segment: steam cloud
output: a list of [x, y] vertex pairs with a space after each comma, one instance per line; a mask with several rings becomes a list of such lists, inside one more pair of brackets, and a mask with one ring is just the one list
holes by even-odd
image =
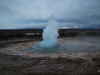
[[39, 43], [41, 44], [37, 45], [41, 48], [54, 48], [58, 46], [59, 44], [57, 37], [59, 36], [58, 32], [59, 28], [58, 24], [53, 15], [54, 14], [52, 14], [49, 19], [48, 21], [48, 25], [43, 31], [42, 38], [43, 36], [43, 41]]

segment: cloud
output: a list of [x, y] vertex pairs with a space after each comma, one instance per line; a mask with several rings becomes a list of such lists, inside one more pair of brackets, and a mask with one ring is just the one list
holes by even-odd
[[[51, 14], [54, 13], [56, 19], [61, 25], [61, 23], [63, 24], [66, 23], [66, 24], [65, 27], [69, 23], [71, 27], [72, 23], [76, 25], [76, 24], [79, 25], [81, 24], [84, 25], [93, 23], [98, 24], [98, 23], [100, 19], [100, 0], [0, 0], [0, 27], [2, 24], [2, 29], [4, 25], [4, 28], [8, 27], [5, 25], [8, 25], [12, 28], [14, 28], [9, 25], [12, 24], [16, 27], [17, 24], [21, 24], [23, 28], [26, 24], [28, 25], [32, 24], [35, 26], [33, 27], [37, 26], [32, 23], [36, 23], [39, 24], [41, 23], [47, 23], [47, 21]], [[68, 23], [67, 23], [65, 22], [68, 22]], [[41, 25], [37, 25], [39, 26]]]

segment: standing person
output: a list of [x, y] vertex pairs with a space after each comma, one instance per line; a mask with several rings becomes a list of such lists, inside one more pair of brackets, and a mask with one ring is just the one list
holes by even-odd
[[1, 36], [1, 40], [4, 40], [4, 34], [2, 32]]
[[6, 40], [6, 34], [4, 32], [3, 36], [3, 40]]
[[8, 33], [6, 36], [6, 40], [8, 41]]
[[34, 37], [34, 35], [32, 35], [32, 40]]
[[30, 36], [29, 34], [31, 40], [32, 36], [30, 33]]

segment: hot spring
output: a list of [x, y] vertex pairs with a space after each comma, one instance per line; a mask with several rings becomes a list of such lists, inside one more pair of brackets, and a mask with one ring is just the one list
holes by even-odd
[[38, 46], [40, 42], [41, 41], [37, 41], [32, 45], [34, 46], [30, 46], [26, 48], [22, 48], [21, 51], [30, 52], [30, 53], [39, 54], [60, 54], [58, 53], [62, 54], [60, 53], [65, 53], [69, 52], [67, 53], [72, 52], [88, 52], [99, 51], [100, 49], [100, 44], [99, 40], [98, 42], [99, 38], [91, 37], [92, 38], [88, 37], [84, 37], [84, 39], [81, 38], [81, 37], [78, 37], [74, 38], [59, 38], [58, 40], [60, 44], [56, 47], [52, 48], [41, 48]]
[[[59, 27], [57, 21], [56, 21], [54, 16], [52, 15], [54, 14], [52, 14], [49, 19], [48, 22], [48, 23], [47, 27], [43, 30], [43, 35], [42, 33], [43, 40], [41, 42], [37, 42], [32, 46], [22, 49], [24, 51], [32, 52], [38, 54], [50, 54], [55, 53], [53, 54], [58, 53], [73, 52], [81, 52], [94, 51], [99, 50], [100, 46], [100, 43], [97, 43], [97, 40], [96, 43], [91, 42], [94, 40], [90, 38], [86, 39], [85, 37], [84, 40], [79, 38], [75, 39], [77, 38], [73, 39], [75, 38], [62, 38], [64, 39], [60, 38], [58, 39], [59, 34], [58, 33]], [[89, 41], [90, 40], [92, 41]]]
[[[28, 57], [44, 57], [42, 56], [49, 57], [66, 57], [71, 55], [72, 56], [73, 54], [77, 54], [77, 52], [80, 57], [80, 54], [84, 54], [84, 53], [88, 55], [88, 53], [90, 53], [99, 52], [100, 50], [100, 37], [85, 37], [80, 36], [76, 37], [72, 37], [74, 38], [70, 37], [65, 37], [61, 38], [60, 36], [58, 39], [59, 43], [60, 44], [53, 48], [40, 48], [39, 45], [41, 41], [39, 40], [35, 40], [35, 38], [32, 42], [32, 40], [30, 41], [29, 39], [29, 42], [26, 42], [25, 40], [22, 42], [16, 43], [16, 42], [11, 44], [11, 43], [6, 44], [6, 47], [0, 48], [0, 52], [3, 53], [14, 55], [18, 55]], [[13, 40], [16, 41], [18, 40]]]
[[[42, 53], [40, 52], [44, 53], [56, 51], [58, 51], [58, 50], [60, 47], [60, 45], [58, 41], [58, 36], [59, 36], [58, 32], [59, 28], [58, 23], [55, 19], [54, 15], [52, 13], [50, 17], [51, 18], [49, 18], [47, 27], [43, 30], [43, 34], [42, 35], [43, 41], [42, 41], [38, 44], [35, 45], [28, 49], [33, 51], [35, 52], [36, 51], [39, 53]], [[35, 51], [34, 51], [34, 50], [35, 50]]]
[[[94, 51], [100, 51], [100, 37], [95, 36], [95, 37], [80, 36], [74, 37], [59, 37], [59, 36], [58, 32], [59, 28], [57, 21], [56, 22], [54, 15], [53, 17], [53, 13], [48, 20], [48, 22], [47, 26], [43, 31], [42, 38], [44, 39], [40, 41], [39, 40], [35, 40], [35, 37], [33, 40], [35, 41], [30, 41], [30, 39], [27, 39], [31, 42], [24, 42], [25, 40], [24, 38], [23, 41], [24, 39], [23, 43], [13, 44], [10, 45], [10, 44], [6, 47], [0, 49], [0, 53], [1, 52], [9, 54], [22, 55], [26, 55], [31, 56], [32, 54], [35, 58], [35, 54], [37, 58], [38, 55], [42, 55], [51, 54], [52, 57], [52, 53], [55, 57], [55, 54], [59, 54], [59, 57], [60, 55], [61, 57], [60, 53], [61, 54], [65, 53], [66, 56], [66, 53], [71, 53], [77, 52], [81, 53], [84, 52], [88, 53], [86, 52], [90, 52], [92, 53]], [[17, 40], [12, 40], [15, 41]], [[63, 56], [65, 55], [61, 55]]]

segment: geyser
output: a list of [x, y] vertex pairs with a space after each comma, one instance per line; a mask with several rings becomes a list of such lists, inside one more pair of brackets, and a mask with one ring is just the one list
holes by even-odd
[[39, 43], [41, 44], [37, 45], [41, 48], [54, 48], [58, 46], [59, 44], [58, 39], [57, 39], [59, 35], [58, 32], [59, 28], [58, 24], [53, 15], [54, 14], [52, 14], [49, 19], [48, 21], [48, 25], [43, 31], [42, 38], [43, 36], [43, 41]]

